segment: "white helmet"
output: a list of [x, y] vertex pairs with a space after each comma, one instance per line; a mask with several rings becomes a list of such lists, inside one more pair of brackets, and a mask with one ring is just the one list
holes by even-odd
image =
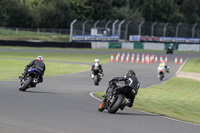
[[44, 60], [42, 56], [38, 56], [37, 59], [38, 60], [43, 61]]
[[99, 63], [99, 59], [95, 59], [95, 63]]

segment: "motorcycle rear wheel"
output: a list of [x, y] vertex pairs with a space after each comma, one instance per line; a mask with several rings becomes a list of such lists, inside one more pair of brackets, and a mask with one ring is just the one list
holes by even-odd
[[31, 83], [33, 79], [32, 75], [31, 77], [30, 75], [25, 82], [19, 89], [21, 91], [26, 91]]
[[121, 106], [125, 98], [125, 95], [121, 94], [120, 93], [117, 97], [117, 99], [115, 101], [114, 105], [108, 109], [108, 112], [113, 114], [117, 112], [117, 111]]

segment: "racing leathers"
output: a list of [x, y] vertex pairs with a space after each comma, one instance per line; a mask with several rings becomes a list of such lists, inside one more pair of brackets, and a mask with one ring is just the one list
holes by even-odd
[[92, 74], [91, 72], [91, 77], [94, 78], [94, 68], [97, 67], [99, 71], [100, 75], [100, 79], [101, 78], [104, 76], [103, 72], [103, 68], [101, 64], [99, 63], [94, 63], [91, 68]]
[[165, 72], [165, 66], [161, 65], [159, 65], [157, 69], [158, 77], [160, 77], [160, 74], [158, 74], [162, 71], [164, 76]]
[[43, 77], [45, 70], [45, 63], [44, 65], [43, 61], [38, 60], [34, 60], [32, 61], [27, 65], [26, 66], [25, 70], [24, 68], [24, 73], [22, 74], [22, 78], [23, 78], [27, 75], [28, 69], [32, 67], [33, 68], [37, 69], [39, 72], [39, 76], [38, 83], [41, 82], [43, 82]]

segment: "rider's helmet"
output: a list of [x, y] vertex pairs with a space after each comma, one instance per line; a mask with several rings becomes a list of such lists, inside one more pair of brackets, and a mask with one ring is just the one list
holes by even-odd
[[164, 65], [161, 63], [158, 65], [161, 67]]
[[126, 74], [126, 76], [135, 76], [136, 75], [134, 71], [133, 70], [129, 70]]
[[38, 56], [37, 59], [38, 60], [43, 61], [44, 60], [42, 56]]
[[95, 63], [99, 63], [99, 59], [95, 59]]

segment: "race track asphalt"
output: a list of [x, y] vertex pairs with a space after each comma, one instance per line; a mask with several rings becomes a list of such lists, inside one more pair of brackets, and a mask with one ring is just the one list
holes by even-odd
[[[24, 92], [18, 91], [19, 82], [18, 80], [10, 81], [0, 81], [0, 133], [80, 133], [106, 133], [104, 132], [113, 133], [168, 133], [198, 133], [200, 130], [200, 125], [166, 118], [161, 116], [140, 111], [126, 108], [122, 111], [119, 110], [116, 114], [110, 114], [106, 111], [98, 112], [98, 106], [100, 102], [89, 95], [92, 92], [105, 91], [108, 85], [108, 81], [117, 76], [122, 76], [130, 69], [134, 69], [143, 89], [152, 85], [162, 83], [157, 76], [156, 70], [158, 64], [153, 63], [146, 65], [139, 63], [140, 64], [132, 63], [114, 63], [103, 64], [104, 71], [105, 75], [99, 86], [94, 86], [93, 82], [89, 75], [90, 70], [78, 73], [51, 77], [45, 77], [43, 83], [37, 85], [37, 88], [32, 88]], [[199, 54], [176, 54], [172, 55], [168, 55], [170, 69], [170, 73], [166, 75], [163, 82], [168, 80], [175, 75], [180, 66], [173, 64], [174, 57], [181, 56], [185, 59], [190, 57], [199, 56]], [[160, 53], [160, 55], [165, 55], [164, 53]]]

